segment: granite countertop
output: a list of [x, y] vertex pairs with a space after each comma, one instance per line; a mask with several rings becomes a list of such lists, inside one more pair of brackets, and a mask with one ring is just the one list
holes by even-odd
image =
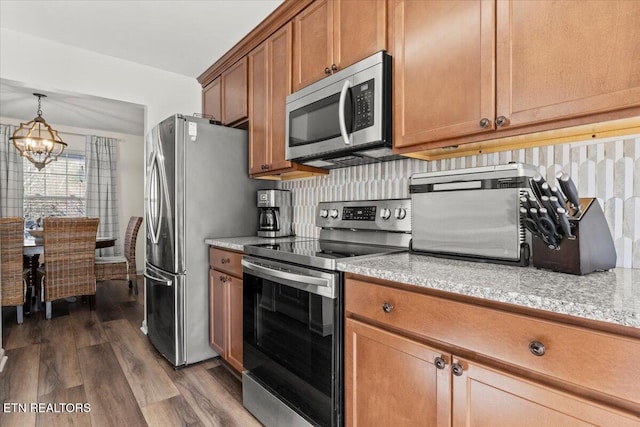
[[244, 251], [244, 245], [267, 244], [281, 242], [287, 242], [299, 240], [307, 240], [311, 238], [305, 237], [294, 236], [275, 238], [267, 238], [255, 236], [246, 236], [244, 237], [216, 238], [206, 238], [203, 243], [213, 246], [239, 251]]
[[515, 267], [496, 264], [459, 261], [406, 253], [349, 260], [341, 260], [336, 264], [341, 271], [479, 298], [621, 325], [640, 328], [640, 270], [617, 268], [607, 272], [597, 272], [582, 276], [559, 273], [528, 267]]

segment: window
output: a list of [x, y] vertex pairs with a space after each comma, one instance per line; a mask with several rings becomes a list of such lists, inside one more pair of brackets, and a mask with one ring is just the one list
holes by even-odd
[[24, 159], [23, 175], [24, 179], [24, 214], [26, 226], [29, 227], [38, 222], [40, 218], [47, 216], [85, 216], [86, 208], [86, 192], [85, 159], [84, 153], [65, 152], [55, 161], [49, 164], [39, 171], [30, 161]]

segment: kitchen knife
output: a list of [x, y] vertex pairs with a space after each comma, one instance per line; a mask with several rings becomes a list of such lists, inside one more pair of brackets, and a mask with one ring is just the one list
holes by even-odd
[[542, 196], [541, 201], [543, 206], [548, 212], [552, 220], [556, 223], [557, 223], [556, 218], [557, 220], [556, 208], [550, 200], [550, 197], [546, 196]]
[[573, 240], [577, 238], [571, 233], [571, 226], [568, 219], [566, 209], [561, 207], [557, 207], [556, 210], [559, 224], [562, 229], [564, 234], [568, 239]]
[[541, 184], [541, 186], [542, 196], [545, 196], [549, 197], [553, 195], [551, 191], [551, 189], [548, 183], [546, 182], [545, 182]]
[[551, 191], [553, 197], [554, 195], [566, 208], [566, 198], [560, 189], [556, 186], [552, 186], [550, 187]]
[[541, 185], [546, 182], [542, 176], [542, 175], [538, 173], [535, 175], [530, 180], [530, 186], [533, 192], [536, 199], [540, 200], [541, 196], [545, 194], [542, 190]]
[[559, 173], [556, 177], [564, 194], [567, 198], [569, 202], [574, 210], [573, 216], [576, 217], [581, 214], [581, 207], [578, 194], [577, 189], [574, 183], [568, 174], [564, 173]]

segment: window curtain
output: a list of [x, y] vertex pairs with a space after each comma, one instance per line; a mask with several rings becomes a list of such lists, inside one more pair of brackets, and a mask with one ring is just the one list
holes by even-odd
[[[120, 239], [119, 227], [117, 182], [118, 172], [117, 163], [119, 139], [87, 135], [86, 140], [86, 171], [87, 177], [86, 212], [88, 217], [96, 217], [100, 219], [98, 231], [98, 236], [112, 236]], [[98, 250], [97, 256], [113, 256], [122, 254], [122, 242], [116, 246]]]
[[23, 202], [24, 192], [23, 169], [23, 160], [18, 151], [9, 139], [18, 127], [10, 125], [0, 125], [0, 217], [8, 217], [12, 216], [23, 217]]

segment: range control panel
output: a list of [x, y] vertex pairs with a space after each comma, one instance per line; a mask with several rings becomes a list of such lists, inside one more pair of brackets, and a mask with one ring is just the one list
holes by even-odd
[[348, 202], [344, 201], [338, 202], [322, 202], [317, 206], [316, 225], [323, 228], [338, 228], [370, 230], [378, 230], [404, 232], [411, 232], [411, 199], [386, 199], [382, 200], [373, 200]]

